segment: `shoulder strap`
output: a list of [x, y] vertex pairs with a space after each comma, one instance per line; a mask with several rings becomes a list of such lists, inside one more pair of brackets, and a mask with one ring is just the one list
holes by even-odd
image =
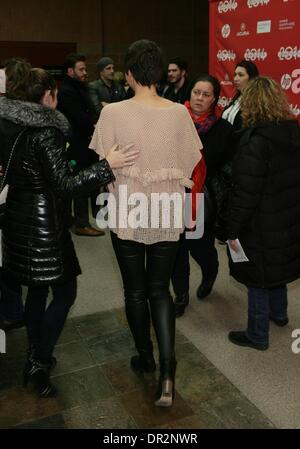
[[27, 129], [28, 128], [23, 128], [17, 136], [13, 144], [12, 149], [10, 153], [8, 161], [5, 172], [3, 176], [1, 184], [1, 189], [0, 191], [1, 193], [5, 185], [9, 168], [11, 164], [12, 159], [15, 152], [15, 149], [21, 137]]

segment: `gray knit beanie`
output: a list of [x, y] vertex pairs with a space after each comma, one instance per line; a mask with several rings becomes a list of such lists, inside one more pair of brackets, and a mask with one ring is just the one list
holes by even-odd
[[101, 71], [107, 66], [111, 64], [114, 64], [114, 61], [109, 57], [102, 57], [97, 63], [96, 65], [98, 70]]

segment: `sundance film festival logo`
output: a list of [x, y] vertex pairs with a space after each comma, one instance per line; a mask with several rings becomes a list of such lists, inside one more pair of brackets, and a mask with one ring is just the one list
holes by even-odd
[[267, 4], [271, 1], [269, 0], [247, 0], [247, 4], [248, 8], [250, 8], [255, 7], [269, 5]]
[[238, 37], [247, 36], [250, 34], [249, 31], [246, 30], [246, 23], [242, 22], [240, 27], [240, 31], [236, 34]]
[[294, 94], [299, 94], [300, 92], [300, 69], [296, 69], [290, 74], [287, 73], [282, 75], [281, 80], [281, 86], [284, 90], [288, 90], [291, 89]]
[[220, 61], [233, 61], [236, 59], [236, 55], [233, 50], [219, 50], [217, 54], [217, 59]]
[[[185, 234], [187, 239], [197, 239], [203, 236], [204, 228], [204, 193], [198, 193], [194, 195], [190, 193], [181, 194], [178, 191], [171, 194], [166, 192], [152, 193], [148, 196], [141, 192], [136, 192], [129, 195], [127, 185], [120, 185], [118, 189], [118, 201], [113, 193], [104, 192], [98, 195], [96, 204], [102, 206], [97, 214], [96, 220], [97, 224], [100, 228], [139, 229], [181, 229], [185, 228], [194, 230]], [[196, 206], [196, 217], [192, 217], [192, 210], [193, 200]]]
[[218, 12], [221, 13], [226, 13], [229, 11], [235, 11], [235, 10], [238, 6], [238, 4], [236, 0], [227, 0], [223, 1], [220, 1], [218, 5]]
[[281, 86], [284, 90], [288, 90], [291, 87], [292, 83], [292, 77], [288, 74], [284, 74], [281, 79]]
[[222, 28], [221, 33], [223, 38], [225, 38], [225, 39], [229, 37], [231, 30], [231, 29], [229, 24], [225, 24]]
[[229, 105], [229, 104], [231, 100], [232, 99], [225, 96], [223, 96], [219, 98], [218, 104], [223, 108], [224, 108]]
[[4, 330], [0, 329], [0, 353], [6, 353], [6, 335]]
[[300, 59], [300, 47], [298, 48], [297, 46], [293, 47], [289, 46], [287, 47], [281, 47], [278, 53], [278, 57], [280, 61], [285, 60]]
[[297, 117], [300, 115], [300, 106], [297, 105], [299, 104], [292, 105], [294, 104], [290, 104], [290, 107], [291, 113]]
[[252, 48], [254, 49], [246, 49], [244, 56], [244, 58], [248, 61], [256, 61], [265, 60], [267, 57], [267, 53], [264, 48], [260, 49], [256, 49]]

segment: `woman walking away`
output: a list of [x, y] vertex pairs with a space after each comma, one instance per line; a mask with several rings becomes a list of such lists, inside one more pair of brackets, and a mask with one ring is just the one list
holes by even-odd
[[[161, 80], [164, 66], [161, 51], [153, 41], [141, 40], [132, 44], [127, 51], [125, 58], [126, 80], [135, 93], [134, 98], [118, 103], [108, 105], [103, 109], [93, 137], [91, 147], [104, 157], [106, 148], [116, 143], [124, 145], [131, 143], [140, 151], [140, 156], [134, 166], [116, 171], [116, 182], [109, 186], [116, 198], [118, 211], [125, 212], [128, 219], [128, 227], [121, 223], [113, 226], [111, 234], [112, 241], [123, 279], [127, 320], [134, 339], [138, 354], [131, 359], [132, 370], [147, 372], [154, 371], [156, 366], [153, 354], [153, 347], [150, 335], [150, 312], [158, 343], [160, 363], [160, 377], [155, 405], [164, 407], [171, 406], [173, 401], [176, 362], [174, 345], [175, 335], [175, 317], [173, 301], [169, 291], [169, 284], [180, 236], [184, 229], [183, 223], [176, 227], [176, 212], [172, 204], [155, 215], [151, 215], [152, 198], [161, 194], [168, 198], [175, 195], [182, 200], [185, 186], [191, 187], [190, 179], [193, 169], [201, 157], [200, 150], [202, 146], [194, 125], [185, 107], [160, 97], [157, 93], [156, 86]], [[136, 222], [130, 225], [133, 209], [128, 211], [120, 189], [126, 187], [128, 196], [139, 198], [147, 208]], [[171, 224], [163, 225], [165, 218]], [[156, 218], [157, 222], [153, 223], [151, 218]]]

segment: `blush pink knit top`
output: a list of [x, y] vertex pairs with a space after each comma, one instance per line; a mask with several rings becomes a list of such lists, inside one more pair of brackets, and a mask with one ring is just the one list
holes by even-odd
[[[109, 149], [115, 144], [122, 146], [133, 144], [141, 153], [133, 166], [113, 170], [117, 180], [109, 186], [109, 191], [115, 195], [117, 218], [122, 214], [133, 214], [136, 219], [133, 225], [131, 220], [126, 224], [117, 219], [116, 223], [110, 226], [111, 230], [117, 234], [119, 238], [150, 244], [162, 241], [177, 241], [184, 228], [184, 223], [179, 228], [172, 216], [173, 206], [171, 201], [170, 225], [163, 224], [162, 216], [168, 212], [166, 207], [161, 208], [157, 218], [158, 224], [153, 225], [153, 212], [151, 208], [152, 194], [159, 194], [163, 193], [170, 195], [177, 193], [184, 197], [185, 187], [191, 187], [192, 183], [190, 179], [194, 168], [201, 157], [202, 144], [188, 111], [183, 105], [176, 103], [172, 104], [168, 107], [158, 107], [144, 104], [131, 99], [107, 105], [103, 108], [90, 145], [101, 157], [105, 157]], [[139, 203], [129, 205], [127, 200], [133, 194], [142, 194], [143, 198]], [[148, 199], [148, 208], [145, 214], [145, 200]], [[127, 196], [123, 195], [126, 188]]]

